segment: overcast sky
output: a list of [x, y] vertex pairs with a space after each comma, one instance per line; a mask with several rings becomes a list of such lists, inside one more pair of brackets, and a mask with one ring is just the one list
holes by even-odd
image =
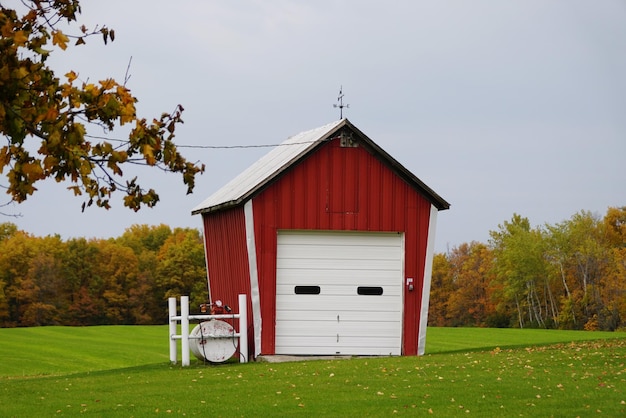
[[[489, 232], [516, 213], [529, 218], [533, 226], [562, 222], [583, 209], [603, 216], [609, 206], [626, 206], [626, 4], [623, 0], [403, 1], [274, 1], [111, 0], [83, 2], [82, 25], [105, 24], [116, 31], [116, 41], [104, 48], [100, 38], [89, 39], [86, 46], [53, 52], [50, 63], [61, 75], [73, 68], [82, 80], [96, 81], [111, 76], [122, 82], [131, 56], [129, 87], [139, 99], [139, 116], [152, 118], [183, 104], [185, 124], [177, 129], [177, 144], [218, 146], [276, 144], [293, 135], [339, 119], [339, 112], [333, 108], [341, 84], [350, 107], [343, 115], [451, 204], [451, 210], [439, 213], [435, 250], [442, 251], [470, 241], [488, 242]], [[145, 184], [158, 190], [162, 199], [155, 209], [142, 209], [137, 214], [123, 207], [120, 194], [109, 211], [93, 207], [81, 213], [81, 201], [65, 189], [68, 185], [45, 182], [26, 203], [3, 209], [23, 216], [5, 219], [36, 235], [60, 234], [63, 238], [120, 236], [132, 223], [201, 227], [200, 216], [191, 216], [190, 210], [270, 149], [244, 149], [182, 149], [190, 160], [206, 163], [206, 173], [198, 179], [194, 194], [186, 196], [181, 177], [144, 170]]]

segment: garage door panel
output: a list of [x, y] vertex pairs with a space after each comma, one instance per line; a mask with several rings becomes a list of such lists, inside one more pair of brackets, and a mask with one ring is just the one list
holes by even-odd
[[[374, 312], [401, 312], [401, 307], [396, 304], [397, 297], [393, 296], [379, 296], [374, 299], [369, 297], [357, 296], [352, 296], [348, 297], [339, 295], [334, 296], [332, 295], [323, 296], [319, 295], [315, 298], [313, 294], [308, 297], [301, 297], [277, 298], [276, 305], [277, 311], [288, 311], [303, 310], [312, 312], [328, 310], [333, 312], [350, 311], [359, 311], [371, 318]], [[304, 309], [303, 308], [309, 300], [314, 308]]]
[[[286, 337], [280, 341], [281, 347], [290, 354], [299, 355], [309, 355], [314, 354], [319, 355], [400, 355], [400, 348], [393, 348], [399, 342], [395, 339], [374, 337], [360, 338], [340, 338], [339, 341], [331, 337], [323, 338], [318, 338]], [[315, 353], [312, 353], [311, 349], [315, 349]], [[277, 338], [277, 345], [279, 343]]]
[[280, 331], [286, 330], [304, 335], [310, 335], [310, 330], [330, 330], [329, 332], [334, 333], [340, 331], [355, 335], [366, 335], [370, 333], [381, 334], [387, 335], [389, 333], [401, 329], [400, 324], [394, 321], [371, 321], [361, 317], [350, 319], [342, 319], [338, 321], [334, 318], [328, 316], [324, 319], [317, 320], [281, 320], [276, 322], [280, 325]]
[[281, 240], [279, 244], [284, 244], [291, 245], [298, 244], [311, 245], [366, 246], [399, 246], [397, 238], [402, 234], [394, 233], [380, 233], [376, 238], [376, 243], [367, 240], [373, 235], [369, 232], [358, 232], [354, 231], [349, 233], [342, 231], [325, 231], [321, 232], [301, 231], [292, 231], [284, 230], [279, 232]]
[[[278, 285], [322, 285], [342, 283], [346, 276], [346, 271], [337, 269], [326, 269], [322, 270], [312, 269], [278, 269], [277, 274], [285, 280]], [[371, 269], [367, 270], [361, 269], [351, 271], [351, 276], [358, 280], [358, 284], [369, 285], [379, 285], [388, 283], [397, 285], [399, 271], [395, 269], [391, 270]]]
[[397, 338], [401, 329], [400, 327], [391, 323], [379, 322], [380, 323], [353, 321], [345, 321], [338, 323], [331, 321], [304, 321], [300, 322], [290, 321], [280, 321], [280, 332], [276, 336], [305, 337], [311, 337], [334, 336], [339, 335], [343, 337], [374, 337]]
[[[331, 310], [323, 311], [325, 310], [315, 311], [315, 315], [312, 316], [311, 311], [295, 310], [284, 310], [281, 316], [282, 320], [277, 320], [277, 324], [282, 323], [302, 321], [327, 321], [336, 322], [338, 313], [337, 311]], [[363, 312], [356, 311], [352, 312], [344, 311], [339, 313], [341, 321], [366, 321], [369, 323], [379, 323], [377, 322], [390, 323], [397, 322], [399, 313], [398, 311], [378, 312], [375, 318], [369, 318], [364, 317]]]
[[[337, 343], [337, 339], [336, 334], [332, 334], [316, 336], [300, 336], [286, 335], [282, 336], [276, 335], [276, 344], [282, 346], [298, 346], [306, 348], [307, 347], [318, 347], [333, 346]], [[308, 353], [311, 354], [316, 354], [314, 353]]]
[[397, 255], [398, 247], [360, 246], [344, 247], [333, 245], [316, 246], [296, 245], [289, 246], [281, 245], [278, 249], [281, 253], [281, 258], [286, 259], [305, 259], [334, 260], [338, 259], [361, 260], [371, 260], [378, 261], [393, 260], [397, 259]]
[[289, 259], [281, 259], [277, 260], [277, 270], [287, 269], [300, 270], [308, 270], [313, 269], [317, 271], [334, 270], [339, 270], [345, 272], [346, 270], [357, 271], [363, 271], [373, 269], [386, 271], [387, 270], [398, 271], [399, 267], [396, 260], [352, 260], [339, 258], [322, 260], [317, 258], [307, 258], [301, 259], [291, 258]]
[[[373, 301], [373, 299], [391, 296], [395, 297], [401, 294], [401, 289], [397, 286], [382, 286], [374, 280], [366, 281], [359, 280], [355, 285], [326, 284], [312, 285], [308, 284], [292, 285], [277, 285], [277, 295], [294, 295], [294, 299], [303, 298], [309, 298], [331, 296], [353, 296], [361, 298], [368, 301]], [[375, 293], [380, 292], [383, 294], [367, 294], [373, 292]], [[310, 303], [316, 303], [311, 298]]]
[[278, 236], [276, 305], [276, 354], [364, 354], [379, 355], [400, 354], [402, 325], [403, 238], [400, 234], [382, 233], [318, 232], [281, 232]]

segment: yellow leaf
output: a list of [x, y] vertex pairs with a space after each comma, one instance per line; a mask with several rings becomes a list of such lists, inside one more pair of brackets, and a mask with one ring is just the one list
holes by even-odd
[[95, 96], [96, 95], [99, 93], [97, 87], [93, 84], [88, 84], [83, 87], [85, 93], [87, 93]]
[[45, 170], [49, 170], [57, 166], [58, 164], [58, 159], [55, 157], [51, 155], [46, 155], [44, 158], [43, 162]]
[[52, 32], [52, 41], [53, 45], [58, 45], [64, 51], [67, 47], [67, 43], [69, 39], [63, 32], [56, 30]]
[[143, 154], [147, 164], [152, 165], [156, 164], [156, 159], [154, 158], [153, 149], [151, 146], [147, 144], [143, 146], [142, 151]]
[[67, 78], [69, 83], [71, 83], [76, 79], [78, 75], [73, 71], [71, 71], [65, 74], [65, 75]]
[[126, 123], [131, 122], [134, 120], [135, 116], [135, 111], [136, 111], [135, 107], [133, 103], [128, 103], [121, 109], [120, 116], [120, 124], [123, 125]]
[[21, 172], [28, 177], [30, 182], [43, 178], [43, 170], [40, 164], [36, 162], [23, 163]]
[[16, 46], [21, 47], [25, 45], [28, 40], [28, 37], [23, 33], [25, 32], [20, 30], [20, 31], [15, 32], [13, 39]]
[[107, 79], [105, 80], [101, 80], [100, 83], [103, 89], [104, 90], [108, 90], [114, 87], [116, 84], [115, 80], [111, 79]]
[[9, 149], [7, 146], [3, 146], [5, 147], [0, 148], [0, 173], [2, 173], [4, 167], [9, 163], [10, 159]]

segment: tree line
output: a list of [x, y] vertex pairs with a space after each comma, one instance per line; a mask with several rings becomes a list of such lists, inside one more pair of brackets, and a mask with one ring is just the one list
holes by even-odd
[[[488, 243], [465, 243], [434, 256], [428, 325], [436, 326], [528, 327], [598, 330], [613, 330], [626, 328], [626, 208], [609, 208], [603, 218], [583, 210], [560, 224], [531, 227], [528, 219], [516, 214], [492, 231]], [[207, 298], [205, 256], [201, 233], [196, 229], [140, 225], [131, 226], [120, 237], [108, 239], [75, 238], [63, 240], [58, 236], [37, 237], [19, 230], [13, 223], [1, 223], [0, 228], [0, 327], [54, 325], [163, 324], [167, 316], [167, 297], [189, 294], [192, 306], [197, 306]]]
[[489, 243], [474, 242], [461, 244], [446, 253], [436, 254], [434, 258], [429, 315], [429, 325], [446, 326], [531, 327], [588, 330], [614, 330], [626, 328], [626, 207], [609, 208], [603, 218], [586, 211], [578, 212], [568, 220], [557, 224], [531, 227], [528, 219], [514, 213], [512, 219], [499, 225], [497, 230], [490, 231]]
[[63, 240], [58, 236], [37, 237], [19, 230], [13, 223], [1, 223], [0, 228], [0, 327], [56, 325], [145, 324], [163, 324], [167, 317], [167, 298], [171, 296], [190, 295], [193, 304], [203, 303], [207, 297], [205, 264], [202, 237], [197, 229], [171, 228], [165, 225], [153, 226], [135, 225], [127, 229], [121, 237], [110, 239], [95, 239], [75, 238]]

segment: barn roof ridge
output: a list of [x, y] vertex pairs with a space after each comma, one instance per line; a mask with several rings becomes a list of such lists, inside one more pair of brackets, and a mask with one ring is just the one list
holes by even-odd
[[448, 209], [450, 205], [442, 198], [350, 122], [347, 117], [319, 127], [293, 135], [266, 154], [198, 205], [192, 209], [192, 215], [206, 213], [241, 205], [251, 198], [254, 194], [283, 173], [335, 133], [346, 126], [351, 130], [401, 177], [413, 187], [421, 192], [437, 209], [442, 210]]

